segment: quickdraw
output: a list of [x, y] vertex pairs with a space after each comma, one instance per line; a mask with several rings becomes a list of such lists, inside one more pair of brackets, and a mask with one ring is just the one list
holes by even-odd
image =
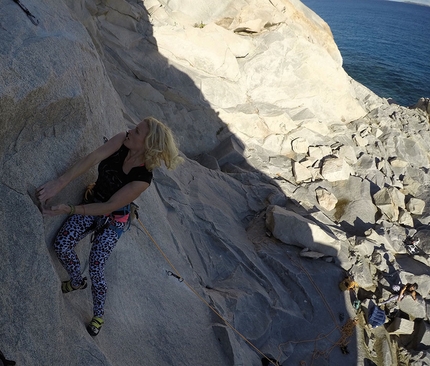
[[169, 276], [172, 276], [178, 279], [179, 282], [183, 282], [184, 280], [183, 278], [176, 274], [171, 271], [166, 271]]
[[27, 16], [33, 24], [37, 26], [39, 24], [39, 20], [19, 1], [21, 0], [12, 0], [17, 4], [21, 7], [21, 8], [26, 14]]

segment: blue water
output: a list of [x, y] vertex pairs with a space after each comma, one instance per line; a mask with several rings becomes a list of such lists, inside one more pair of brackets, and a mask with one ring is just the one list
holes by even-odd
[[408, 3], [379, 0], [301, 0], [304, 4], [310, 8], [328, 23], [331, 29], [336, 43], [343, 57], [343, 67], [350, 76], [373, 91], [379, 96], [392, 99], [399, 104], [405, 106], [414, 105], [420, 97], [430, 97], [430, 7]]

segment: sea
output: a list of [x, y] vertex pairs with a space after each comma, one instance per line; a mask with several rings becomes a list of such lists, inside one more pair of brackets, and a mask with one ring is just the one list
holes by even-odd
[[413, 106], [422, 97], [430, 98], [430, 6], [420, 5], [411, 3], [382, 0], [302, 0], [302, 3], [311, 9], [327, 22], [330, 27], [337, 45], [343, 58], [343, 68], [352, 78], [364, 85], [380, 96], [389, 99], [403, 106]]

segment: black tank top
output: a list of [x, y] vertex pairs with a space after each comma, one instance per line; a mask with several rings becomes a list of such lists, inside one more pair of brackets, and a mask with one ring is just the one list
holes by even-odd
[[98, 176], [94, 190], [94, 198], [99, 201], [104, 202], [108, 201], [112, 195], [127, 184], [133, 181], [143, 181], [151, 184], [153, 173], [144, 166], [136, 167], [132, 168], [128, 174], [125, 174], [123, 170], [123, 164], [129, 150], [125, 145], [122, 145], [120, 149], [107, 158], [100, 162], [98, 169]]

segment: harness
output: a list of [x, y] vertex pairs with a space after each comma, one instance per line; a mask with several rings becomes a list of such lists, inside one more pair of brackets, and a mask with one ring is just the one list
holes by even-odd
[[[94, 240], [96, 236], [107, 228], [111, 229], [117, 233], [118, 239], [121, 237], [122, 233], [129, 230], [131, 225], [131, 221], [139, 217], [138, 213], [139, 207], [136, 203], [132, 202], [112, 212], [106, 216], [100, 216], [96, 219], [92, 229], [95, 229], [91, 237], [91, 241], [95, 241]], [[91, 183], [93, 184], [88, 185], [84, 194], [84, 198], [83, 202], [87, 204], [90, 203], [98, 203], [102, 202], [93, 197], [95, 196], [93, 190], [95, 186], [95, 183]], [[124, 228], [120, 228], [114, 224], [116, 222], [126, 223], [125, 224]]]

